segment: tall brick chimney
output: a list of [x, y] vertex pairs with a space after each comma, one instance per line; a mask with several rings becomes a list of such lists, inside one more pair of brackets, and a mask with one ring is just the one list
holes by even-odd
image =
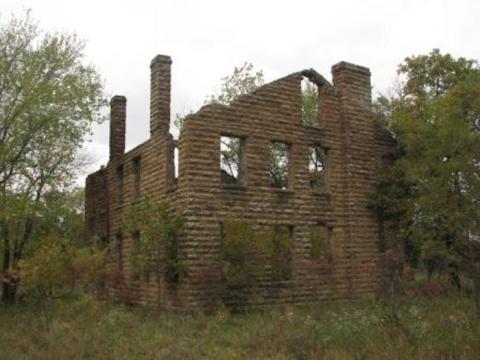
[[125, 138], [126, 116], [126, 97], [117, 95], [112, 98], [110, 102], [111, 111], [110, 116], [110, 142], [109, 144], [110, 160], [116, 160], [122, 157], [124, 153], [125, 147]]
[[158, 135], [166, 135], [169, 131], [170, 118], [171, 80], [171, 65], [172, 61], [170, 57], [165, 55], [157, 55], [151, 62], [151, 81], [150, 104], [150, 131], [151, 137]]
[[[333, 81], [335, 87], [340, 89], [343, 100], [348, 102], [353, 101], [356, 107], [360, 106], [363, 110], [367, 110], [370, 112], [371, 95], [370, 72], [368, 68], [342, 61], [336, 64], [332, 67]], [[365, 105], [368, 109], [364, 109]]]
[[[379, 249], [374, 239], [378, 239], [378, 219], [369, 207], [371, 203], [371, 194], [375, 187], [377, 168], [376, 154], [377, 148], [375, 136], [375, 124], [371, 110], [371, 96], [370, 73], [368, 68], [344, 62], [340, 62], [332, 67], [333, 83], [338, 92], [340, 102], [341, 118], [343, 130], [343, 145], [345, 184], [342, 190], [343, 194], [346, 240], [345, 253], [351, 264], [362, 263], [378, 259]], [[350, 288], [351, 296], [356, 296], [356, 291], [364, 287], [370, 281], [368, 276], [379, 276], [378, 272], [368, 275], [364, 272], [350, 271], [346, 273], [347, 282], [355, 285]]]
[[[368, 204], [367, 194], [370, 189], [375, 171], [375, 131], [374, 122], [371, 111], [371, 96], [370, 73], [368, 68], [344, 62], [340, 62], [332, 67], [333, 83], [339, 94], [343, 127], [344, 145], [344, 149], [346, 157], [346, 170], [347, 176], [346, 180], [349, 184], [346, 190], [346, 194], [355, 193], [355, 198], [352, 197], [350, 206], [363, 206], [366, 208]], [[365, 192], [358, 191], [356, 186], [361, 185]], [[359, 193], [364, 195], [360, 201]]]

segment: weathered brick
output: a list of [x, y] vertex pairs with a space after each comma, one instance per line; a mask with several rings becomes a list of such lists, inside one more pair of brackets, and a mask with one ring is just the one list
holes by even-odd
[[[230, 218], [246, 219], [259, 231], [276, 224], [293, 226], [291, 279], [273, 282], [266, 274], [255, 290], [259, 296], [252, 297], [253, 305], [273, 303], [309, 303], [329, 299], [355, 297], [375, 291], [381, 280], [382, 261], [378, 245], [378, 218], [368, 209], [369, 197], [374, 188], [375, 178], [384, 161], [394, 149], [394, 142], [374, 121], [371, 115], [370, 73], [367, 68], [343, 62], [332, 67], [333, 85], [313, 70], [305, 70], [274, 81], [240, 97], [229, 106], [214, 104], [207, 105], [188, 117], [177, 143], [169, 132], [170, 112], [170, 57], [159, 55], [151, 63], [151, 138], [124, 155], [125, 110], [119, 97], [112, 99], [112, 112], [110, 160], [106, 167], [88, 176], [86, 183], [86, 208], [87, 234], [112, 242], [121, 230], [122, 220], [126, 210], [138, 196], [138, 191], [156, 201], [168, 201], [173, 212], [186, 218], [180, 242], [180, 259], [186, 266], [188, 272], [174, 289], [162, 279], [159, 290], [155, 280], [128, 283], [134, 295], [128, 300], [142, 304], [160, 301], [162, 306], [186, 309], [206, 309], [217, 301], [214, 289], [221, 282], [220, 264], [220, 224]], [[220, 169], [220, 138], [222, 134], [240, 137], [243, 142], [243, 182], [240, 187], [223, 184]], [[271, 188], [269, 176], [269, 145], [274, 140], [290, 144], [290, 185], [286, 190]], [[319, 87], [319, 118], [315, 127], [302, 125], [300, 83], [305, 75]], [[318, 144], [327, 149], [325, 183], [317, 188], [310, 188], [308, 161], [309, 146]], [[327, 225], [331, 239], [331, 256], [313, 259], [310, 254], [310, 233], [317, 224]], [[132, 246], [132, 234], [123, 234], [122, 251], [127, 254]], [[179, 176], [175, 179], [173, 153], [177, 144], [179, 149]], [[123, 256], [123, 267], [128, 277], [131, 271], [127, 256]], [[116, 170], [123, 165], [123, 178], [121, 187]], [[123, 191], [120, 203], [118, 191]]]

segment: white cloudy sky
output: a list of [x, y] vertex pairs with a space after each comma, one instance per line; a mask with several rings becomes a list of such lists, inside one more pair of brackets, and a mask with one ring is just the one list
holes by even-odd
[[[364, 65], [371, 69], [374, 92], [386, 92], [394, 78], [396, 66], [407, 56], [429, 52], [434, 47], [454, 55], [480, 59], [478, 22], [480, 15], [480, 0], [328, 0], [306, 1], [216, 0], [138, 0], [134, 1], [86, 0], [77, 1], [57, 0], [2, 0], [0, 4], [0, 23], [6, 22], [11, 14], [20, 14], [26, 9], [31, 9], [33, 16], [43, 29], [74, 32], [87, 41], [87, 60], [96, 65], [103, 77], [109, 95], [127, 95], [127, 149], [147, 139], [149, 132], [149, 62], [157, 54], [168, 54], [173, 58], [172, 79], [172, 114], [195, 108], [210, 94], [217, 90], [221, 77], [230, 73], [234, 66], [249, 61], [264, 72], [266, 82], [301, 69], [313, 67], [329, 80], [331, 65], [342, 60]], [[108, 123], [95, 127], [89, 150], [96, 159], [95, 168], [106, 161], [108, 154]]]

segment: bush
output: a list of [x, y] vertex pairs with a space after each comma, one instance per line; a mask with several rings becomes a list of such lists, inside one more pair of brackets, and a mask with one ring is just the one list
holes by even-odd
[[21, 289], [24, 297], [31, 299], [44, 301], [53, 298], [57, 298], [67, 291], [75, 290], [79, 287], [85, 291], [97, 291], [103, 284], [106, 274], [106, 250], [101, 250], [93, 246], [78, 247], [61, 239], [54, 237], [48, 237], [41, 242], [41, 245], [36, 248], [33, 254], [20, 262], [20, 267]]
[[231, 304], [237, 303], [238, 304], [248, 301], [248, 297], [246, 293], [254, 287], [258, 280], [259, 276], [263, 273], [268, 262], [267, 249], [265, 242], [265, 237], [260, 235], [255, 232], [251, 225], [244, 221], [229, 220], [222, 224], [221, 262], [221, 268], [225, 284], [225, 288], [222, 295], [223, 299]]

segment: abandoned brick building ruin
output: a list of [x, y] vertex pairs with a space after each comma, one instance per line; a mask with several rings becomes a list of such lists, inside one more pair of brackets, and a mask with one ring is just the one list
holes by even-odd
[[[382, 257], [379, 249], [380, 227], [377, 217], [368, 207], [376, 176], [393, 147], [392, 141], [375, 123], [370, 113], [371, 101], [370, 73], [367, 68], [344, 62], [332, 66], [333, 84], [312, 70], [300, 71], [262, 86], [251, 93], [240, 97], [228, 106], [212, 103], [187, 118], [177, 142], [169, 132], [170, 118], [171, 58], [158, 54], [151, 63], [150, 138], [125, 154], [126, 98], [120, 95], [111, 99], [110, 160], [106, 166], [88, 176], [86, 183], [86, 234], [110, 245], [112, 271], [120, 269], [125, 275], [134, 303], [156, 303], [159, 298], [162, 306], [189, 309], [203, 309], [218, 300], [214, 289], [222, 279], [219, 263], [223, 223], [229, 219], [243, 219], [258, 229], [281, 227], [288, 228], [290, 252], [288, 276], [280, 280], [266, 279], [257, 289], [259, 295], [252, 300], [258, 303], [309, 303], [329, 299], [357, 297], [376, 290], [382, 278]], [[182, 216], [185, 221], [179, 242], [178, 255], [188, 272], [172, 288], [164, 278], [159, 282], [132, 277], [127, 255], [135, 242], [135, 234], [122, 233], [122, 221], [125, 211], [141, 196], [146, 196], [156, 202], [166, 201], [174, 213]], [[305, 77], [316, 85], [318, 105], [314, 123], [304, 124], [302, 119], [301, 98], [301, 84]], [[238, 149], [236, 169], [226, 169], [222, 164], [221, 149], [225, 140], [233, 142]], [[312, 256], [312, 231], [321, 235], [322, 248], [328, 249], [328, 256]], [[276, 150], [284, 170], [281, 180], [272, 179], [272, 154]], [[178, 177], [174, 156], [178, 148]]]

